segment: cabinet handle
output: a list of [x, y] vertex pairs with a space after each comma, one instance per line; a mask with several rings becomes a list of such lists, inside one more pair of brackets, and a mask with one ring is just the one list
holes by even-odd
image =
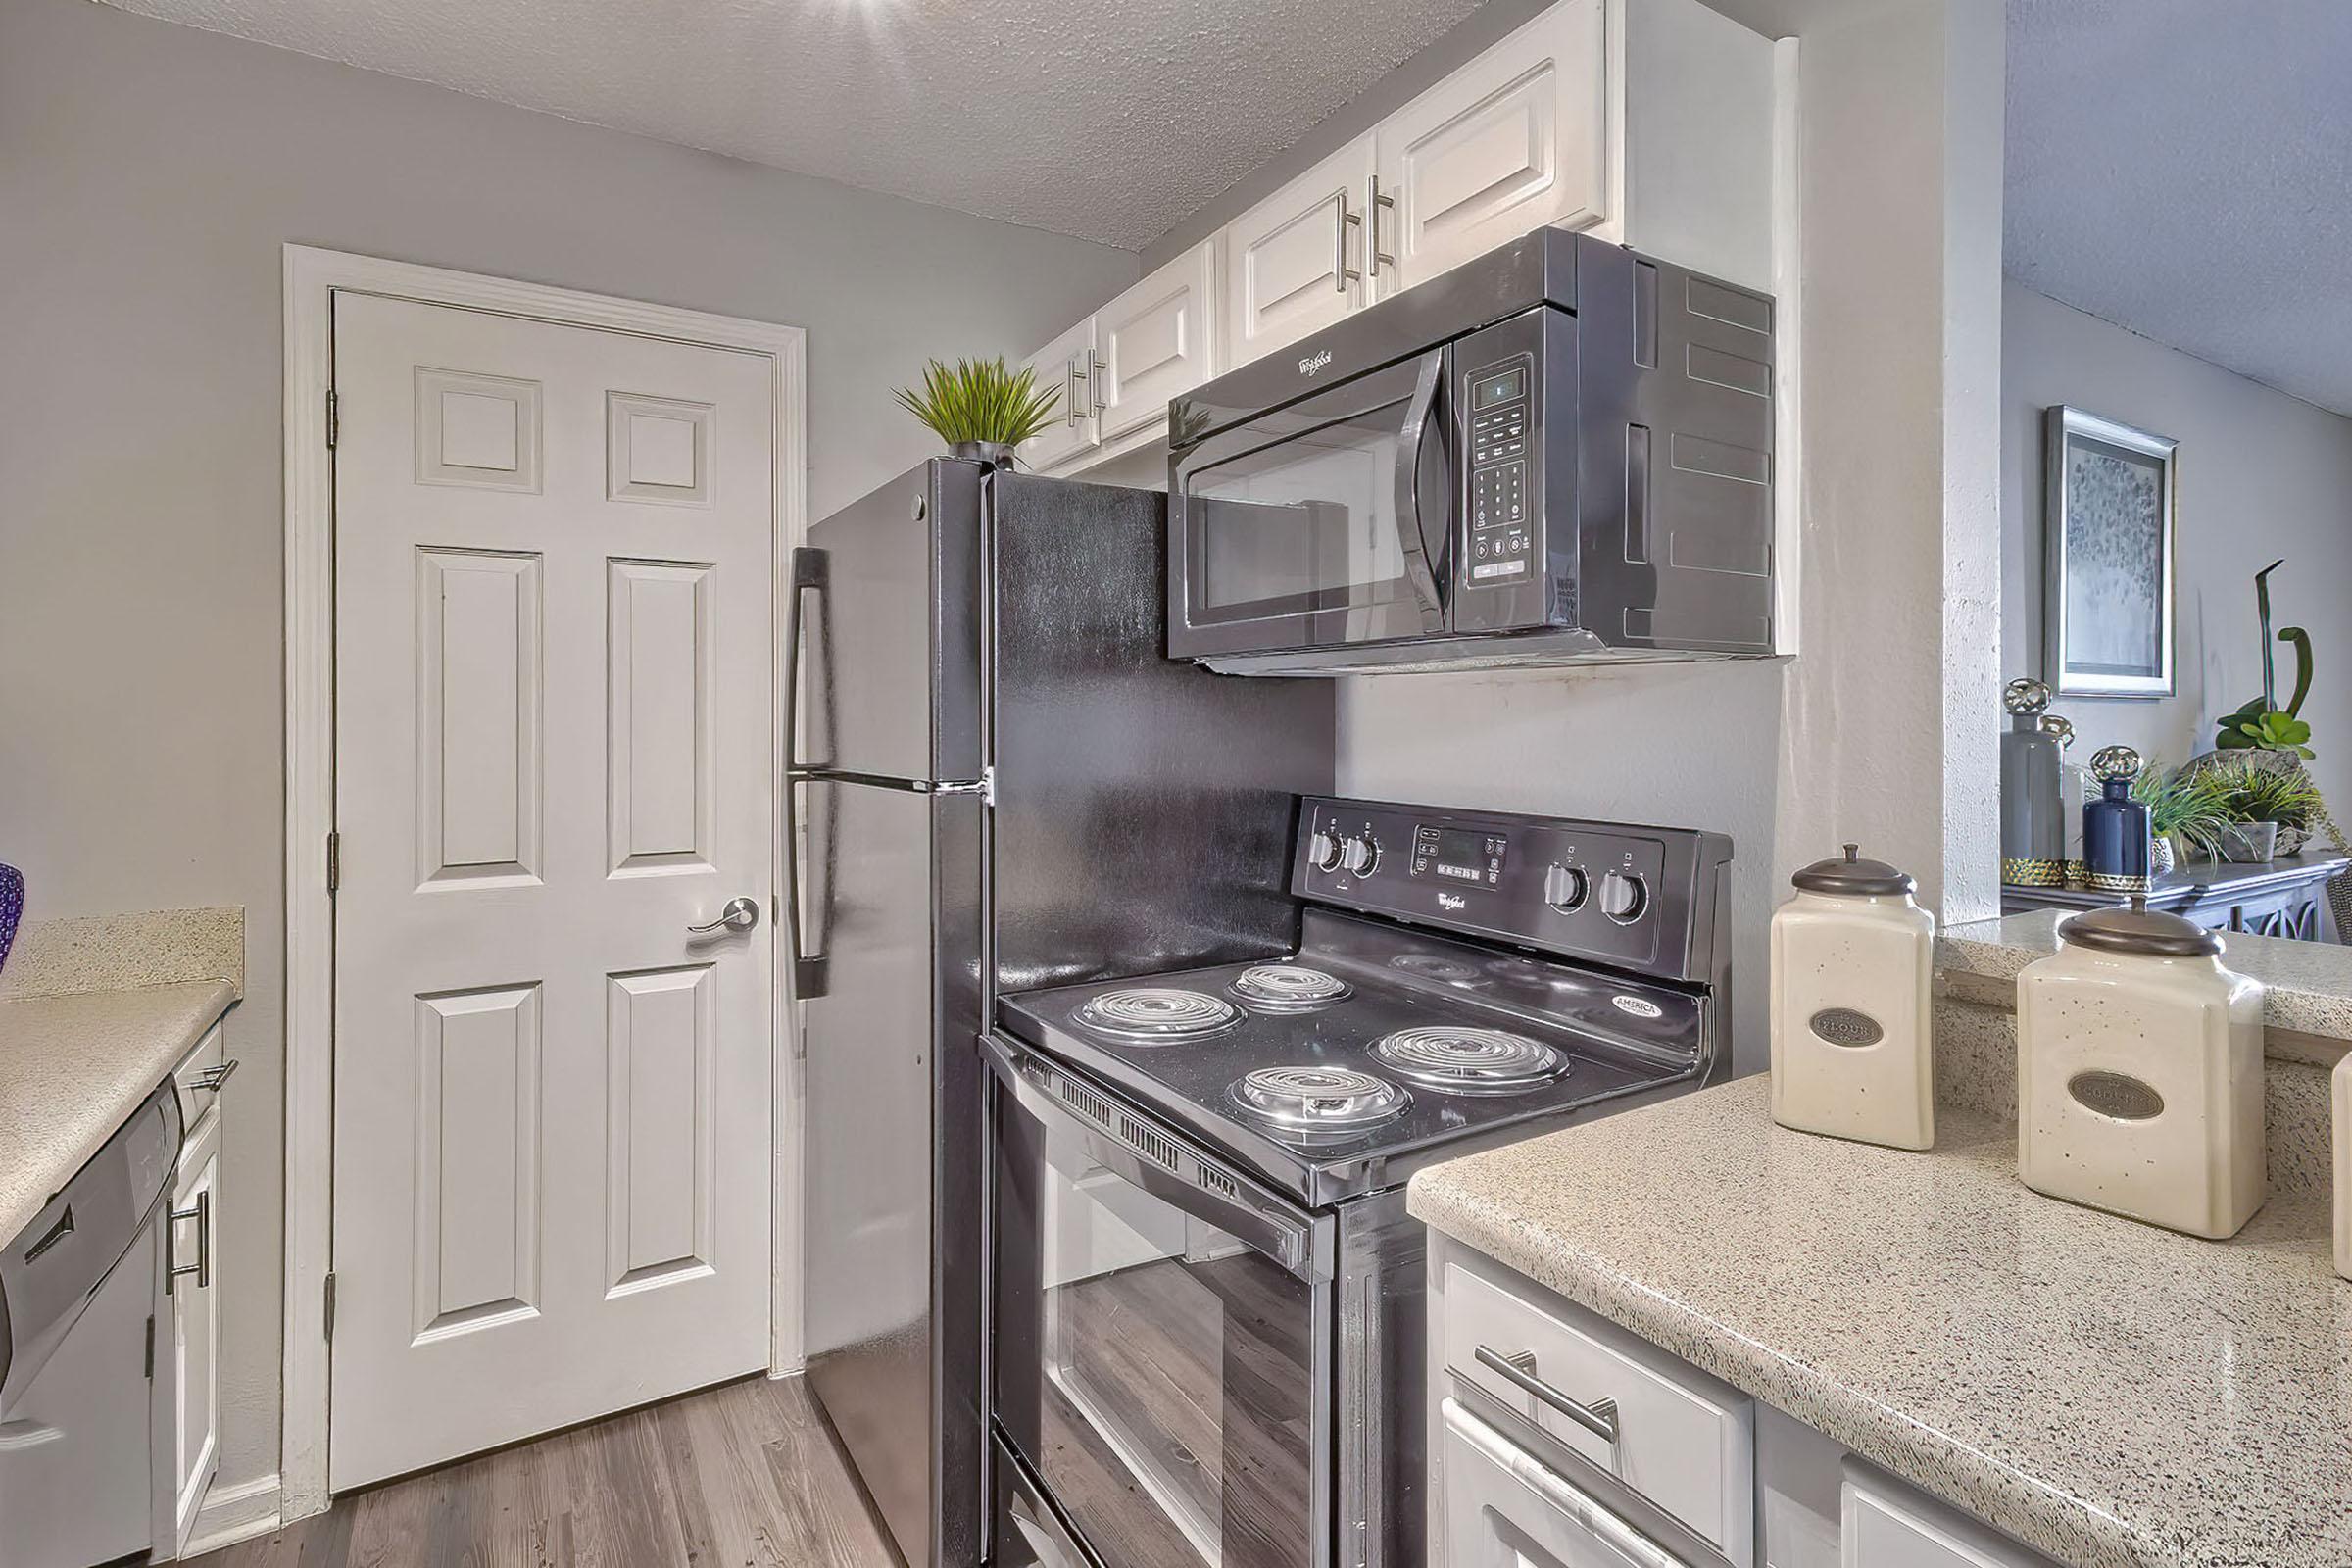
[[1617, 1402], [1612, 1398], [1602, 1398], [1589, 1403], [1577, 1400], [1534, 1374], [1535, 1354], [1524, 1350], [1508, 1358], [1482, 1344], [1475, 1348], [1476, 1360], [1542, 1403], [1570, 1418], [1611, 1446], [1618, 1445], [1620, 1434]]
[[1395, 197], [1382, 193], [1378, 174], [1369, 176], [1367, 213], [1369, 218], [1368, 234], [1369, 267], [1376, 271], [1381, 266], [1396, 267], [1396, 256], [1382, 251], [1381, 211], [1384, 207], [1393, 211], [1396, 205]]
[[[207, 1190], [198, 1193], [192, 1209], [169, 1211], [165, 1232], [166, 1263], [165, 1291], [168, 1296], [175, 1294], [174, 1282], [179, 1277], [194, 1275], [198, 1289], [209, 1288], [211, 1240], [211, 1192]], [[197, 1254], [195, 1263], [182, 1265], [176, 1259], [176, 1228], [179, 1223], [193, 1219], [197, 1228]]]
[[1093, 392], [1092, 404], [1096, 418], [1100, 421], [1106, 410], [1102, 373], [1108, 370], [1107, 363], [1094, 357], [1090, 351], [1088, 358], [1091, 363], [1092, 370], [1089, 377]]
[[1067, 377], [1065, 421], [1070, 428], [1075, 429], [1079, 426], [1081, 399], [1087, 375], [1078, 359], [1074, 358], [1067, 363]]
[[1348, 190], [1344, 187], [1334, 193], [1335, 219], [1335, 287], [1344, 295], [1350, 281], [1361, 281], [1364, 273], [1348, 266], [1348, 231], [1351, 226], [1361, 226], [1362, 217], [1348, 210]]
[[192, 1079], [190, 1085], [191, 1092], [209, 1092], [218, 1095], [239, 1066], [239, 1059], [231, 1058], [220, 1064], [203, 1070]]

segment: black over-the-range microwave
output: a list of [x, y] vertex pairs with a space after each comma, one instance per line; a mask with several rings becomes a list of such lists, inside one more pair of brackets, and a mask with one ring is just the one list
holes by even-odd
[[1232, 673], [1309, 674], [1764, 655], [1774, 652], [1774, 301], [1583, 234], [1547, 229], [1523, 237], [1203, 385], [1171, 404], [1167, 652]]

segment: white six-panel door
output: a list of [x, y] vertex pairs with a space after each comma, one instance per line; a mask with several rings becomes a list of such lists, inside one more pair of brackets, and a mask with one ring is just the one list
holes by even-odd
[[[773, 990], [773, 361], [763, 356], [344, 292], [334, 306], [336, 389], [336, 1028], [330, 1485], [339, 1491], [763, 1367], [768, 1353]], [[752, 900], [757, 928], [690, 934], [737, 896]]]

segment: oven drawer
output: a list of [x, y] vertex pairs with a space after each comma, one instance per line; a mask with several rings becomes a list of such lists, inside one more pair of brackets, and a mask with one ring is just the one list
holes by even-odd
[[1740, 1568], [1753, 1564], [1753, 1406], [1744, 1396], [1689, 1368], [1678, 1373], [1629, 1352], [1454, 1260], [1445, 1268], [1442, 1344], [1446, 1366], [1454, 1380], [1481, 1390], [1636, 1491], [1688, 1527]]

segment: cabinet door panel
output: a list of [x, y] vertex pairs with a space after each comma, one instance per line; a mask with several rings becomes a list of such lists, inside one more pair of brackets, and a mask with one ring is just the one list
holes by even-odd
[[165, 1253], [167, 1264], [194, 1270], [172, 1277], [156, 1320], [158, 1370], [158, 1392], [155, 1483], [158, 1490], [156, 1535], [159, 1550], [184, 1551], [219, 1460], [218, 1376], [220, 1222], [218, 1179], [220, 1115], [203, 1116], [182, 1152], [179, 1180], [171, 1197], [171, 1214], [160, 1218], [170, 1235]]
[[1394, 286], [1409, 286], [1544, 225], [1591, 226], [1606, 220], [1608, 125], [1602, 0], [1564, 0], [1390, 117], [1378, 130], [1381, 186], [1396, 205], [1382, 217], [1382, 248], [1395, 256]]
[[1032, 471], [1045, 471], [1093, 447], [1099, 438], [1093, 401], [1095, 380], [1094, 318], [1089, 317], [1041, 349], [1027, 362], [1041, 390], [1058, 386], [1062, 394], [1047, 426], [1040, 434], [1019, 446], [1018, 458]]
[[1237, 218], [1224, 232], [1227, 368], [1237, 367], [1335, 322], [1367, 302], [1367, 239], [1360, 221], [1374, 170], [1374, 137], [1369, 133], [1338, 151]]
[[1095, 357], [1101, 366], [1096, 393], [1102, 400], [1100, 439], [1107, 443], [1165, 416], [1168, 402], [1216, 374], [1211, 297], [1214, 293], [1213, 241], [1204, 241], [1152, 272], [1097, 313], [1095, 319]]

